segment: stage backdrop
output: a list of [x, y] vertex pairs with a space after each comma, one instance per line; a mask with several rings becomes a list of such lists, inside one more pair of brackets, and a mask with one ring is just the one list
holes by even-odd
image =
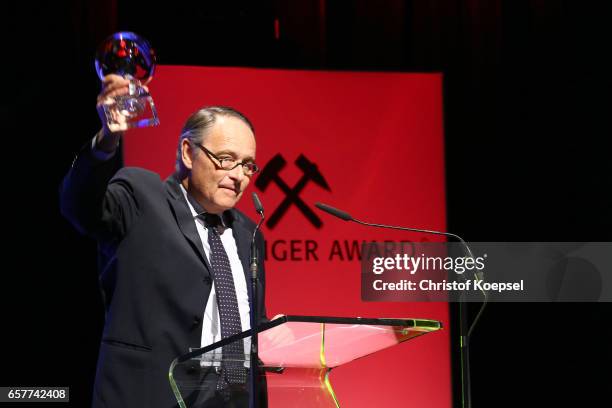
[[[359, 244], [363, 241], [432, 239], [420, 235], [373, 229], [345, 222], [318, 211], [313, 204], [318, 201], [343, 209], [362, 220], [445, 231], [445, 205], [441, 76], [437, 74], [314, 71], [160, 66], [150, 87], [161, 121], [160, 127], [137, 130], [124, 139], [126, 164], [155, 170], [164, 178], [173, 172], [178, 135], [187, 116], [204, 105], [227, 105], [244, 112], [256, 126], [257, 164], [267, 169], [253, 179], [239, 206], [248, 215], [256, 219], [249, 192], [256, 191], [264, 204], [268, 218], [276, 222], [263, 227], [267, 243], [267, 306], [269, 317], [279, 313], [304, 315], [429, 318], [442, 321], [446, 328], [354, 362], [332, 371], [331, 381], [343, 407], [404, 406], [451, 407], [450, 337], [448, 305], [444, 303], [384, 303], [362, 302], [360, 296]], [[278, 209], [291, 191], [295, 193], [283, 212]]]

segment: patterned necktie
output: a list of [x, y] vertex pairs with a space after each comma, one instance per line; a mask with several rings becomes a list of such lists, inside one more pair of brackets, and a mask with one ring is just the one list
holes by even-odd
[[[229, 260], [220, 238], [219, 228], [222, 228], [220, 216], [212, 214], [204, 214], [205, 221], [208, 228], [208, 240], [210, 247], [210, 263], [212, 268], [221, 328], [221, 335], [223, 339], [242, 332], [241, 322], [233, 276]], [[235, 360], [231, 356], [244, 356], [244, 347], [243, 340], [241, 339], [222, 347], [222, 351], [224, 360], [229, 357], [229, 361], [224, 361], [221, 366], [221, 373], [220, 380], [217, 384], [217, 390], [223, 390], [227, 388], [227, 384], [246, 384], [246, 370], [240, 358]]]

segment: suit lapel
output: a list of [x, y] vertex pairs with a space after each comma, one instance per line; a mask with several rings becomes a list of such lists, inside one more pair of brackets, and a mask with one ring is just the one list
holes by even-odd
[[[168, 194], [167, 198], [177, 223], [181, 231], [199, 257], [206, 267], [206, 272], [212, 279], [211, 267], [205, 255], [202, 243], [195, 224], [193, 217], [180, 188], [178, 181], [173, 175], [166, 180], [166, 186]], [[227, 212], [230, 219], [233, 236], [236, 242], [239, 257], [242, 264], [247, 286], [248, 297], [250, 302], [252, 297], [252, 293], [251, 275], [249, 266], [251, 237], [252, 233], [248, 229], [242, 215], [237, 211], [232, 209]]]
[[183, 234], [206, 267], [206, 272], [212, 279], [211, 268], [205, 255], [202, 243], [195, 224], [194, 219], [181, 191], [178, 182], [173, 175], [166, 180], [166, 186], [168, 194], [167, 198], [178, 226]]

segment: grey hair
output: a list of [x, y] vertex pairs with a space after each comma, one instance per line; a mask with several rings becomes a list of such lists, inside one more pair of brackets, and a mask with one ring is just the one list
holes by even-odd
[[182, 160], [182, 149], [181, 147], [183, 139], [188, 139], [191, 143], [202, 144], [209, 131], [214, 125], [218, 116], [227, 116], [234, 117], [243, 121], [250, 129], [255, 134], [254, 127], [249, 119], [243, 114], [237, 110], [230, 107], [222, 106], [207, 106], [191, 114], [185, 123], [178, 141], [175, 171], [179, 174], [184, 174], [185, 170]]

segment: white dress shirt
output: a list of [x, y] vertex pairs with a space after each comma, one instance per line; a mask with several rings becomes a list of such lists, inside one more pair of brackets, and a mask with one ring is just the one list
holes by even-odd
[[[238, 255], [237, 245], [232, 232], [232, 228], [225, 228], [220, 235], [221, 241], [229, 259], [233, 277], [242, 327], [242, 331], [250, 330], [250, 307], [248, 297], [247, 283], [245, 277], [243, 265]], [[207, 346], [222, 339], [221, 334], [219, 312], [216, 296], [214, 281], [204, 312], [201, 340], [201, 347]], [[208, 229], [205, 225], [204, 220], [197, 217], [197, 213], [187, 198], [187, 192], [181, 184], [180, 186], [186, 201], [194, 218], [194, 221], [204, 249], [205, 254], [210, 264], [210, 246], [208, 240]], [[244, 339], [244, 352], [248, 355], [250, 351], [250, 337]]]

